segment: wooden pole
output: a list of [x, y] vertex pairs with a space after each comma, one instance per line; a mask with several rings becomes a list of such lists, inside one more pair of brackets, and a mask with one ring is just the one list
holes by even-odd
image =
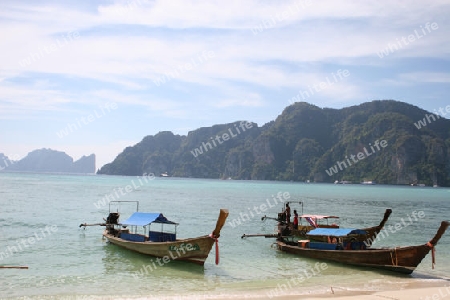
[[217, 221], [216, 226], [212, 234], [213, 234], [214, 237], [217, 238], [220, 236], [220, 232], [225, 223], [226, 220], [229, 214], [228, 209], [220, 209], [220, 213]]
[[242, 239], [248, 237], [259, 237], [272, 238], [276, 238], [277, 236], [277, 234], [243, 234], [241, 237]]
[[97, 223], [91, 224], [83, 223], [85, 224], [80, 224], [79, 227], [95, 226], [106, 226], [106, 223]]
[[28, 266], [0, 266], [0, 269], [28, 269]]

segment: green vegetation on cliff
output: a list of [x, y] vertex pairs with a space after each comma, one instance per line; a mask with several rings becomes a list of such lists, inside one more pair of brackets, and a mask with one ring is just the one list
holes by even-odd
[[[208, 178], [230, 178], [237, 179], [310, 181], [321, 182], [347, 181], [358, 182], [369, 180], [387, 184], [411, 184], [420, 183], [431, 185], [450, 186], [450, 120], [439, 118], [417, 107], [401, 102], [387, 100], [385, 101], [374, 101], [355, 106], [339, 109], [322, 108], [303, 102], [296, 103], [287, 107], [277, 119], [261, 127], [254, 123], [242, 121], [202, 128], [189, 132], [187, 136], [174, 135], [170, 132], [161, 132], [153, 136], [148, 136], [135, 146], [126, 148], [113, 162], [104, 166], [98, 173], [116, 175], [141, 175], [145, 173], [153, 173], [157, 175], [167, 172], [170, 176]], [[385, 147], [374, 146], [385, 140]]]

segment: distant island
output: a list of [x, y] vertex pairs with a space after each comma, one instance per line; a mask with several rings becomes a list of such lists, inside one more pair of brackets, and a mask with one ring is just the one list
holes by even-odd
[[[104, 165], [97, 174], [140, 176], [145, 173], [162, 174], [180, 177], [211, 178], [254, 180], [273, 180], [315, 182], [344, 182], [348, 183], [375, 182], [381, 184], [397, 184], [439, 186], [450, 186], [450, 120], [406, 103], [390, 100], [379, 100], [341, 109], [322, 108], [303, 102], [297, 102], [287, 107], [276, 119], [260, 127], [252, 122], [242, 121], [205, 127], [189, 132], [187, 136], [175, 135], [171, 132], [166, 131], [144, 137], [142, 141], [131, 147], [127, 147], [111, 163]], [[450, 113], [450, 105], [446, 108]]]
[[84, 156], [76, 161], [66, 153], [50, 149], [39, 149], [31, 152], [25, 157], [23, 159], [16, 161], [10, 159], [2, 153], [0, 153], [0, 171], [15, 172], [27, 172], [50, 173], [61, 173], [84, 174], [95, 174], [96, 170], [95, 165], [95, 153], [88, 156]]

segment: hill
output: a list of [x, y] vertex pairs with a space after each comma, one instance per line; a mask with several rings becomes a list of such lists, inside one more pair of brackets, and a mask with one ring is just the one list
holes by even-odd
[[125, 175], [141, 175], [145, 173], [153, 173], [158, 175], [165, 172], [173, 176], [207, 178], [230, 178], [237, 179], [311, 181], [320, 182], [348, 181], [357, 182], [368, 180], [386, 184], [420, 184], [450, 186], [450, 121], [407, 103], [389, 100], [365, 102], [361, 105], [338, 109], [322, 108], [303, 102], [298, 102], [289, 106], [273, 121], [259, 127], [254, 123], [243, 121], [206, 127], [189, 132], [187, 136], [174, 135], [170, 132], [161, 132], [153, 136], [148, 136], [135, 146], [126, 148], [114, 161], [99, 170], [98, 174]]
[[69, 173], [90, 174], [94, 174], [96, 170], [95, 167], [95, 154], [91, 154], [90, 156], [85, 156], [74, 162], [72, 157], [63, 152], [49, 149], [39, 149], [31, 152], [25, 157], [18, 161], [11, 161], [3, 155], [3, 160], [9, 163], [4, 163], [4, 171], [27, 172], [50, 173]]

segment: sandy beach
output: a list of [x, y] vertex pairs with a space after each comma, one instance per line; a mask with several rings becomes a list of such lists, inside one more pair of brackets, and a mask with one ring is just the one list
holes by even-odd
[[350, 299], [354, 300], [358, 299], [365, 300], [386, 299], [405, 300], [433, 300], [450, 299], [450, 280], [443, 280], [438, 282], [419, 284], [415, 283], [405, 288], [399, 290], [381, 291], [377, 292], [369, 291], [366, 292], [362, 291], [353, 291], [330, 287], [330, 293], [313, 295], [287, 295], [271, 298], [274, 299], [280, 300], [297, 299], [301, 299], [305, 300], [308, 299], [312, 300], [325, 299]]
[[162, 298], [158, 297], [147, 297], [138, 299], [165, 299], [176, 300], [207, 299], [232, 299], [237, 300], [260, 299], [289, 300], [295, 299], [310, 300], [326, 300], [331, 299], [348, 300], [371, 300], [382, 299], [405, 300], [450, 300], [450, 279], [440, 279], [426, 282], [412, 282], [408, 284], [400, 284], [397, 289], [393, 286], [389, 286], [390, 290], [376, 291], [363, 288], [330, 286], [329, 288], [324, 288], [320, 290], [312, 287], [301, 287], [297, 289], [292, 289], [283, 294], [276, 295], [270, 294], [270, 290], [250, 289], [245, 292], [239, 293], [232, 292], [228, 293], [224, 290], [215, 293], [195, 294], [188, 294], [171, 297], [170, 296]]
[[[410, 300], [414, 299], [427, 300], [431, 300], [450, 299], [450, 285], [445, 286], [435, 287], [421, 288], [417, 288], [407, 289], [395, 291], [386, 291], [373, 293], [349, 292], [335, 292], [334, 294], [317, 296], [310, 297], [300, 296], [295, 299], [331, 299], [329, 298], [338, 299], [360, 299], [364, 300], [383, 299]], [[278, 299], [294, 299], [290, 296], [288, 297], [281, 297]]]

